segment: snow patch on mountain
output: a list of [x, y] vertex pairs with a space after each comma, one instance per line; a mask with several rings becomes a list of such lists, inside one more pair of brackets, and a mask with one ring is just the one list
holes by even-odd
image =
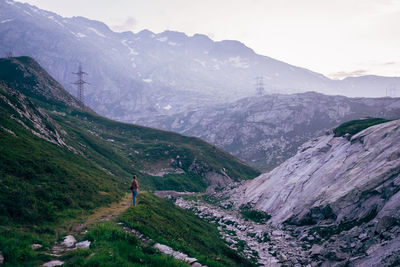
[[92, 27], [88, 27], [86, 28], [93, 32], [97, 35], [101, 37], [106, 38], [106, 36], [94, 28]]
[[166, 42], [168, 39], [168, 37], [160, 37], [156, 39], [161, 42]]
[[239, 68], [246, 69], [250, 67], [249, 63], [243, 59], [239, 56], [234, 56], [236, 57], [231, 57], [227, 60], [236, 68]]
[[7, 20], [2, 20], [0, 23], [5, 23], [13, 21], [15, 19], [5, 19]]
[[181, 46], [181, 44], [175, 42], [169, 41], [168, 44], [172, 46]]
[[83, 38], [88, 36], [82, 33], [78, 32], [77, 34], [76, 32], [76, 36], [79, 38]]

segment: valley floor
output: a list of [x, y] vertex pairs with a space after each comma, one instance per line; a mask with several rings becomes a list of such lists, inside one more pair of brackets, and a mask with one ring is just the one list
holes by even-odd
[[260, 223], [250, 220], [246, 220], [239, 212], [226, 207], [211, 204], [201, 200], [197, 193], [192, 198], [186, 194], [181, 196], [175, 192], [168, 194], [161, 192], [156, 192], [156, 194], [166, 197], [171, 196], [177, 198], [175, 204], [182, 208], [190, 210], [200, 217], [218, 226], [219, 231], [230, 247], [238, 252], [243, 256], [256, 262], [261, 266], [279, 266], [283, 265], [294, 266], [306, 266], [311, 263], [308, 258], [309, 258], [308, 248], [303, 248], [302, 243], [286, 231], [265, 223]]

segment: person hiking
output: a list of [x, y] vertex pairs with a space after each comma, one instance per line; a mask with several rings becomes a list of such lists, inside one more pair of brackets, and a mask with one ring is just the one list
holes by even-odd
[[134, 175], [131, 183], [131, 187], [133, 199], [133, 206], [136, 206], [136, 197], [138, 193], [138, 189], [139, 185], [137, 178], [137, 177], [138, 176]]

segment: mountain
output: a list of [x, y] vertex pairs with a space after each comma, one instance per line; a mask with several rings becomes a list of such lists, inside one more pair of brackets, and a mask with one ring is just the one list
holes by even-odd
[[278, 94], [247, 98], [216, 107], [210, 107], [168, 116], [161, 116], [138, 121], [140, 124], [181, 133], [186, 135], [199, 137], [227, 151], [248, 163], [264, 171], [270, 170], [296, 154], [299, 147], [305, 142], [320, 135], [343, 122], [370, 116], [375, 116], [395, 119], [400, 117], [400, 98], [349, 98], [342, 96], [329, 96], [311, 92], [287, 95]]
[[351, 266], [397, 266], [400, 256], [398, 252], [400, 248], [400, 216], [398, 212], [400, 191], [400, 120], [389, 121], [378, 119], [369, 119], [348, 122], [335, 129], [335, 133], [329, 133], [304, 144], [297, 154], [272, 171], [261, 175], [255, 179], [244, 184], [230, 193], [230, 203], [234, 202], [236, 206], [249, 207], [266, 212], [271, 216], [270, 223], [277, 225], [283, 225], [294, 232], [298, 239], [311, 248], [310, 256], [319, 261], [324, 261], [332, 265], [336, 262], [341, 262]]
[[2, 173], [0, 205], [1, 215], [0, 222], [29, 220], [33, 223], [49, 220], [53, 220], [62, 215], [65, 209], [75, 210], [90, 208], [117, 200], [126, 189], [132, 175], [138, 174], [142, 189], [154, 190], [158, 189], [184, 191], [205, 191], [207, 187], [211, 188], [220, 187], [235, 180], [254, 178], [259, 173], [228, 154], [196, 138], [186, 137], [173, 133], [113, 121], [100, 116], [75, 99], [35, 61], [27, 56], [18, 58], [0, 59], [0, 106], [1, 124], [0, 131], [1, 153], [0, 173]]
[[77, 79], [72, 73], [77, 71], [78, 62], [82, 62], [84, 70], [89, 74], [84, 78], [91, 84], [86, 87], [85, 96], [86, 103], [101, 115], [127, 122], [135, 122], [141, 118], [150, 118], [162, 114], [170, 114], [192, 110], [201, 107], [223, 103], [254, 95], [255, 91], [255, 77], [263, 76], [266, 93], [296, 93], [310, 91], [316, 91], [327, 94], [340, 94], [350, 96], [378, 97], [385, 96], [388, 88], [400, 88], [400, 79], [374, 76], [346, 79], [342, 81], [331, 80], [320, 74], [279, 61], [265, 56], [259, 55], [239, 41], [226, 40], [216, 42], [204, 35], [198, 34], [188, 36], [179, 32], [167, 31], [157, 34], [144, 30], [138, 33], [126, 32], [121, 33], [113, 32], [103, 23], [80, 17], [64, 18], [54, 13], [42, 10], [28, 4], [24, 4], [10, 0], [0, 0], [0, 53], [30, 56], [34, 58], [71, 93], [75, 94], [76, 90], [71, 83]]

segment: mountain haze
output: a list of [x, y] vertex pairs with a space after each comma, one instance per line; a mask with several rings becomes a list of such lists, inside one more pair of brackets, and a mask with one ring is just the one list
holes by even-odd
[[307, 93], [286, 95], [277, 94], [246, 98], [228, 104], [200, 109], [194, 111], [175, 114], [168, 116], [160, 116], [145, 120], [140, 120], [139, 123], [149, 126], [178, 132], [186, 135], [199, 137], [222, 148], [252, 165], [264, 171], [270, 170], [294, 155], [302, 144], [320, 135], [343, 122], [370, 116], [389, 118], [395, 119], [400, 117], [400, 98], [349, 98], [342, 96], [330, 96], [312, 92]]
[[263, 75], [266, 93], [296, 93], [310, 91], [315, 91], [327, 94], [340, 94], [350, 96], [376, 97], [385, 95], [388, 88], [399, 88], [400, 78], [369, 76], [338, 81], [332, 80], [320, 74], [301, 68], [258, 54], [238, 41], [227, 40], [216, 42], [204, 35], [198, 34], [188, 36], [179, 32], [167, 31], [157, 34], [144, 30], [138, 33], [126, 32], [121, 33], [113, 32], [103, 23], [80, 17], [64, 18], [54, 13], [42, 10], [28, 4], [24, 4], [10, 0], [0, 0], [0, 53], [12, 52], [16, 55], [28, 55], [34, 58], [71, 93], [76, 94], [72, 84], [76, 78], [71, 74], [76, 71], [79, 60], [83, 64], [84, 70], [90, 74], [86, 78], [90, 84], [86, 90], [86, 103], [98, 113], [121, 121], [134, 122], [140, 118], [151, 118], [156, 115], [169, 114], [196, 109], [197, 107], [224, 103], [255, 94], [255, 77]]

